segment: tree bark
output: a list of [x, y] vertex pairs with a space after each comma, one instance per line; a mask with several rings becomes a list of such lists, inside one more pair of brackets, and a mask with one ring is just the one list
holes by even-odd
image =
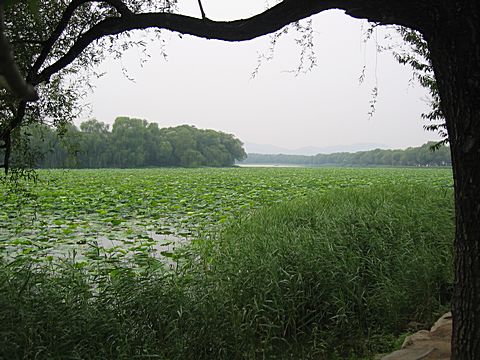
[[441, 107], [446, 119], [451, 149], [455, 189], [456, 230], [454, 246], [455, 252], [454, 270], [455, 274], [454, 293], [452, 301], [453, 323], [452, 348], [452, 360], [472, 360], [480, 358], [480, 11], [476, 1], [453, 1], [451, 5], [445, 5], [443, 11], [439, 13], [437, 23], [432, 33], [427, 35], [432, 60], [441, 98]]
[[33, 86], [25, 81], [15, 61], [12, 49], [5, 33], [5, 24], [3, 4], [0, 2], [0, 88], [6, 88], [21, 99], [24, 99], [30, 101], [34, 101], [38, 100], [38, 95]]

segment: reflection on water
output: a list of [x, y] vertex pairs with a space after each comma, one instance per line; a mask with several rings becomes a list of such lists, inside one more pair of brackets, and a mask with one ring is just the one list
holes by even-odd
[[122, 248], [126, 248], [132, 250], [137, 250], [142, 247], [147, 247], [158, 253], [165, 252], [173, 252], [188, 241], [188, 238], [175, 236], [171, 234], [167, 235], [160, 234], [150, 231], [147, 238], [151, 240], [146, 242], [144, 238], [139, 241], [133, 240], [125, 240], [111, 239], [105, 236], [98, 237], [99, 244], [103, 249]]
[[[76, 261], [99, 261], [107, 260], [111, 262], [120, 261], [129, 261], [140, 262], [149, 258], [154, 258], [163, 262], [171, 268], [176, 266], [174, 252], [190, 241], [191, 237], [174, 235], [178, 232], [169, 227], [167, 232], [165, 227], [159, 227], [168, 234], [160, 234], [152, 230], [147, 230], [134, 224], [129, 225], [122, 227], [122, 231], [113, 230], [109, 232], [104, 231], [97, 233], [86, 234], [82, 232], [77, 233], [65, 238], [41, 238], [36, 231], [29, 235], [1, 243], [0, 256], [10, 260], [27, 257], [40, 261], [64, 260], [68, 259]], [[40, 232], [41, 228], [35, 229]]]
[[308, 167], [304, 165], [292, 164], [252, 164], [246, 163], [248, 164], [242, 163], [237, 163], [236, 166], [248, 168], [265, 168], [278, 167], [289, 168], [293, 168]]

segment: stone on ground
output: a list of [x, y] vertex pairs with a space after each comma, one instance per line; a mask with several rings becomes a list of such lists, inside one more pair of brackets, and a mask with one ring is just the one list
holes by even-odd
[[451, 343], [452, 321], [452, 314], [450, 312], [443, 315], [433, 326], [430, 331], [426, 330], [422, 330], [406, 338], [400, 350], [394, 352], [381, 358], [383, 360], [449, 360], [451, 356]]

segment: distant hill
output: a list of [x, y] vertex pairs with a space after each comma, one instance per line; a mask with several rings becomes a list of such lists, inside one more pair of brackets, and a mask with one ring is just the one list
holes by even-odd
[[262, 144], [250, 143], [247, 142], [243, 145], [247, 153], [264, 154], [274, 154], [297, 155], [306, 155], [329, 154], [341, 152], [351, 152], [366, 151], [376, 149], [387, 149], [391, 147], [384, 144], [374, 143], [359, 143], [347, 145], [339, 145], [322, 147], [314, 146], [308, 146], [294, 149], [290, 149], [268, 144]]

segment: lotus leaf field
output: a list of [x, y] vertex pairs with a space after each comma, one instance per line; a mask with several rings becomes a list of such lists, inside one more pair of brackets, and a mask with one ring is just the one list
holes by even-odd
[[424, 168], [392, 169], [328, 168], [271, 168], [233, 168], [37, 171], [37, 179], [0, 182], [0, 359], [130, 359], [151, 358], [168, 360], [249, 359], [371, 359], [400, 345], [412, 321], [426, 325], [449, 308], [452, 284], [453, 199], [451, 170]]
[[225, 223], [233, 221], [242, 212], [314, 193], [321, 193], [333, 188], [354, 187], [364, 187], [372, 185], [427, 184], [433, 187], [449, 187], [452, 183], [451, 171], [447, 169], [353, 169], [331, 168], [239, 168], [217, 169], [173, 169], [61, 170], [39, 171], [37, 181], [13, 184], [6, 182], [0, 184], [0, 248], [4, 257], [15, 258], [25, 256], [39, 260], [52, 260], [60, 258], [77, 256], [86, 262], [107, 259], [111, 261], [127, 260], [140, 263], [149, 257], [164, 258], [171, 264], [172, 250], [184, 241], [203, 235]]

